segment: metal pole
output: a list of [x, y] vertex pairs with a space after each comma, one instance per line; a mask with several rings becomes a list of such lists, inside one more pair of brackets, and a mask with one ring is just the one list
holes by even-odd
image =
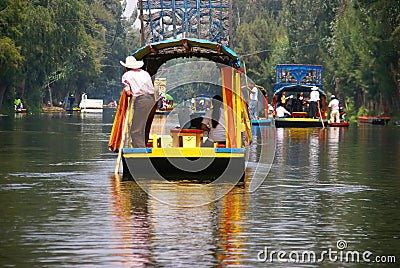
[[141, 35], [140, 38], [141, 42], [141, 46], [144, 46], [145, 44], [144, 26], [143, 17], [143, 5], [142, 0], [139, 0], [139, 5], [140, 13], [139, 17], [140, 17]]
[[228, 43], [228, 47], [232, 47], [233, 45], [233, 34], [232, 29], [233, 23], [232, 19], [233, 5], [232, 0], [229, 0], [229, 22], [228, 39], [229, 37]]

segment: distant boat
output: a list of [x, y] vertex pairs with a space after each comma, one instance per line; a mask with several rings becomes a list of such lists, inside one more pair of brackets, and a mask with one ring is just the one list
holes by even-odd
[[342, 122], [336, 123], [327, 122], [329, 123], [327, 124], [331, 127], [348, 127], [349, 125], [349, 123], [345, 121]]
[[103, 112], [103, 100], [101, 99], [88, 99], [86, 94], [84, 92], [82, 95], [81, 103], [80, 101], [79, 107], [81, 110], [81, 112]]
[[359, 116], [358, 119], [359, 122], [362, 123], [367, 123], [377, 125], [387, 125], [391, 118], [389, 117], [391, 116]]
[[22, 99], [17, 98], [19, 99], [15, 99], [14, 102], [14, 107], [15, 113], [26, 113], [27, 111], [24, 107], [23, 109], [23, 104], [21, 100]]
[[262, 95], [262, 99], [264, 100], [264, 104], [261, 106], [261, 99], [260, 97], [259, 106], [262, 107], [263, 107], [264, 113], [259, 113], [259, 109], [257, 109], [257, 118], [255, 118], [251, 119], [251, 124], [254, 126], [268, 126], [270, 125], [272, 121], [269, 112], [268, 95], [265, 88], [259, 85], [255, 85], [259, 90], [259, 95]]
[[[322, 127], [327, 126], [328, 121], [326, 117], [326, 94], [323, 90], [322, 81], [322, 65], [298, 64], [278, 64], [276, 67], [276, 82], [274, 85], [274, 96], [273, 100], [274, 112], [274, 121], [276, 127], [294, 127], [298, 128], [309, 127]], [[276, 116], [276, 110], [279, 105], [285, 107], [286, 104], [290, 106], [285, 108], [291, 108], [294, 101], [299, 102], [295, 96], [300, 93], [304, 93], [304, 98], [301, 104], [301, 109], [297, 111], [292, 111], [289, 117], [280, 117]], [[317, 118], [311, 118], [306, 105], [305, 99], [308, 98], [312, 90], [318, 90], [320, 96], [320, 102], [316, 116]], [[282, 104], [283, 100], [285, 100], [285, 104]], [[289, 105], [289, 101], [293, 102]]]
[[15, 113], [27, 113], [27, 110], [22, 108], [23, 109], [17, 109], [16, 108]]
[[271, 124], [271, 119], [263, 118], [259, 118], [257, 119], [252, 119], [251, 122], [252, 125], [261, 126], [267, 126]]

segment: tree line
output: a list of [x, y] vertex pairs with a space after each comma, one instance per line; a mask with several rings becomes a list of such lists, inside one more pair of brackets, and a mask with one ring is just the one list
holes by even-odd
[[396, 114], [400, 109], [400, 1], [396, 0], [379, 1], [367, 0], [341, 0], [337, 1], [327, 0], [316, 1], [312, 0], [274, 0], [248, 0], [246, 1], [236, 1], [236, 9], [241, 12], [236, 13], [235, 22], [236, 27], [234, 38], [235, 51], [243, 58], [248, 68], [247, 73], [258, 83], [270, 89], [275, 82], [274, 65], [281, 63], [322, 64], [324, 69], [323, 74], [323, 82], [325, 91], [338, 96], [344, 101], [352, 114]]
[[59, 104], [70, 94], [79, 94], [86, 92], [90, 97], [105, 98], [117, 95], [114, 91], [120, 90], [120, 85], [115, 83], [120, 80], [121, 72], [120, 60], [124, 60], [134, 47], [138, 47], [138, 35], [132, 28], [133, 18], [122, 18], [124, 7], [119, 0], [2, 0], [0, 5], [0, 113], [3, 103], [6, 109], [11, 109], [11, 103], [14, 98], [22, 98], [31, 110], [37, 110], [43, 105]]
[[[398, 113], [400, 106], [400, 2], [396, 0], [377, 1], [369, 0], [233, 0], [233, 38], [232, 47], [246, 64], [247, 74], [252, 80], [268, 89], [270, 94], [275, 80], [275, 65], [282, 63], [322, 64], [324, 68], [323, 76], [324, 90], [339, 96], [353, 113]], [[79, 95], [85, 91], [90, 97], [107, 99], [119, 97], [121, 69], [119, 62], [139, 47], [139, 32], [132, 27], [136, 13], [129, 18], [122, 17], [126, 3], [116, 0], [3, 0], [0, 5], [0, 113], [3, 105], [11, 110], [11, 101], [16, 97], [23, 98], [26, 104], [33, 110], [43, 105], [57, 104], [71, 93]]]

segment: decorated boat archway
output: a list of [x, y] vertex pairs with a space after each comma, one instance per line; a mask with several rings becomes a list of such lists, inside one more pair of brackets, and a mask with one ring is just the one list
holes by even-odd
[[[276, 82], [274, 86], [273, 104], [274, 108], [274, 121], [276, 127], [323, 127], [328, 126], [328, 122], [326, 118], [327, 107], [326, 106], [326, 94], [323, 89], [322, 80], [322, 65], [302, 64], [278, 64], [276, 67]], [[313, 114], [310, 110], [309, 103], [310, 93], [314, 90], [319, 92], [318, 110]], [[277, 111], [279, 106], [283, 107], [290, 112], [290, 116], [278, 116]]]
[[[141, 47], [131, 54], [138, 60], [144, 60], [143, 69], [147, 70], [151, 76], [155, 75], [160, 67], [169, 60], [180, 58], [190, 58], [194, 57], [206, 59], [216, 64], [219, 68], [222, 83], [220, 91], [223, 98], [226, 136], [226, 144], [214, 144], [213, 148], [200, 147], [204, 135], [203, 130], [196, 128], [186, 128], [182, 125], [178, 128], [171, 128], [167, 136], [153, 133], [147, 144], [147, 148], [130, 148], [129, 137], [122, 150], [123, 178], [132, 177], [136, 180], [145, 177], [150, 177], [154, 179], [193, 178], [197, 180], [227, 180], [236, 182], [245, 179], [246, 144], [251, 141], [251, 128], [246, 104], [241, 89], [241, 76], [242, 72], [240, 60], [234, 51], [219, 43], [198, 39], [183, 38], [156, 42]], [[120, 129], [114, 124], [110, 140], [111, 150], [120, 146], [118, 139], [113, 139], [113, 135], [118, 137]], [[195, 142], [186, 144], [182, 141], [187, 137], [192, 137]], [[172, 142], [162, 142], [168, 139]]]

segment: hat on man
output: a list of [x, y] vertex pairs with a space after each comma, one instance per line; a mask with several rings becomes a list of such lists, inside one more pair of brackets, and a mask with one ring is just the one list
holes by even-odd
[[320, 89], [318, 87], [314, 86], [310, 89], [314, 91]]
[[127, 68], [136, 69], [141, 68], [144, 64], [144, 62], [142, 61], [137, 61], [135, 57], [131, 56], [128, 56], [125, 63], [121, 61], [120, 60], [120, 64]]
[[337, 97], [335, 95], [331, 95], [331, 99], [335, 99]]

